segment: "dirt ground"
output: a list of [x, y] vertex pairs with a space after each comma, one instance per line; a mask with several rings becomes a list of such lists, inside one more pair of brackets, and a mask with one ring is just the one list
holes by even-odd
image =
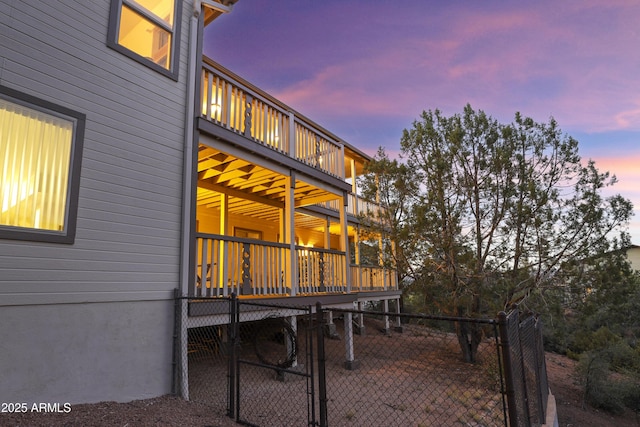
[[[70, 413], [54, 413], [0, 414], [0, 426], [74, 426], [189, 426], [228, 427], [237, 425], [221, 411], [217, 412], [210, 406], [195, 402], [188, 402], [173, 396], [165, 396], [156, 398], [125, 403], [106, 402], [93, 404], [73, 405]], [[547, 353], [547, 366], [549, 382], [552, 392], [555, 396], [558, 410], [560, 427], [636, 427], [640, 426], [640, 418], [635, 414], [630, 412], [622, 416], [613, 416], [590, 408], [582, 409], [582, 393], [573, 376], [575, 362], [563, 356]], [[353, 425], [358, 426], [358, 422], [354, 420]]]
[[547, 352], [546, 357], [547, 374], [550, 388], [555, 397], [560, 427], [580, 427], [584, 426], [603, 427], [640, 427], [640, 415], [629, 411], [621, 416], [614, 416], [589, 407], [583, 408], [583, 392], [576, 382], [574, 374], [576, 361], [563, 356]]

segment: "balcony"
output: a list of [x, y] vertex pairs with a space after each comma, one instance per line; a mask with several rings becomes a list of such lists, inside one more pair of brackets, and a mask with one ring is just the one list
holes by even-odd
[[[348, 198], [347, 213], [353, 216], [364, 215], [372, 215], [371, 218], [375, 220], [379, 218], [379, 213], [382, 208], [379, 204], [368, 201], [359, 197], [357, 194], [349, 193]], [[339, 205], [339, 201], [335, 200], [317, 204], [319, 206], [334, 211], [338, 212], [340, 207]]]
[[[196, 236], [197, 256], [194, 287], [189, 290], [189, 296], [200, 297], [225, 297], [234, 294], [245, 297], [290, 296], [398, 290], [395, 271], [383, 267], [350, 265], [349, 270], [350, 280], [347, 279], [346, 254], [340, 251], [299, 246], [295, 246], [295, 258], [291, 257], [290, 246], [286, 244], [225, 236], [198, 233]], [[295, 280], [287, 280], [287, 265], [293, 259], [295, 263]]]
[[[224, 297], [233, 294], [250, 298], [302, 296], [323, 294], [334, 295], [397, 290], [395, 271], [376, 266], [349, 265], [349, 254], [334, 248], [345, 248], [346, 240], [357, 241], [356, 215], [379, 211], [379, 206], [359, 198], [355, 184], [357, 175], [362, 173], [367, 156], [284, 104], [214, 62], [204, 58], [201, 73], [202, 98], [197, 127], [200, 132], [197, 171], [197, 224], [194, 277], [187, 294], [197, 297]], [[252, 230], [253, 238], [235, 232], [243, 228]]]
[[[237, 77], [223, 67], [204, 57], [204, 64], [202, 70], [202, 103], [201, 116], [206, 120], [271, 150], [297, 160], [308, 166], [344, 181], [348, 173], [353, 181], [356, 177], [356, 169], [362, 169], [362, 165], [346, 163], [345, 159], [349, 150], [342, 141], [266, 93]], [[354, 188], [348, 195], [347, 213], [353, 216], [377, 212], [382, 208], [375, 203], [364, 200], [357, 195]], [[338, 212], [340, 207], [338, 199], [315, 204], [317, 205]]]
[[249, 139], [256, 143], [297, 160], [304, 164], [338, 178], [345, 180], [344, 144], [283, 104], [256, 88], [241, 82], [220, 66], [206, 59], [202, 71], [202, 117], [217, 125]]

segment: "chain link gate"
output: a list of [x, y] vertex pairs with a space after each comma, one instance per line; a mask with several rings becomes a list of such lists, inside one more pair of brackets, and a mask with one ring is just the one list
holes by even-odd
[[[221, 414], [225, 412], [237, 422], [251, 426], [288, 425], [302, 426], [393, 425], [411, 425], [417, 422], [423, 425], [454, 425], [458, 424], [520, 426], [539, 425], [546, 420], [549, 393], [542, 342], [541, 323], [538, 318], [515, 308], [496, 319], [470, 319], [322, 307], [285, 305], [273, 303], [241, 301], [234, 297], [210, 299], [177, 299], [176, 318], [190, 316], [186, 335], [181, 339], [178, 356], [189, 365], [181, 367], [188, 375], [189, 398], [210, 405]], [[463, 321], [484, 325], [486, 335], [478, 350], [478, 364], [462, 363], [453, 324]], [[369, 332], [359, 331], [353, 323], [353, 316], [364, 316]], [[397, 329], [389, 330], [388, 318], [402, 319]], [[211, 312], [219, 318], [199, 318]], [[335, 331], [342, 324], [343, 338]], [[226, 375], [227, 388], [221, 385]]]
[[235, 297], [231, 298], [231, 323], [229, 330], [230, 355], [229, 360], [229, 415], [238, 422], [246, 425], [257, 426], [305, 425], [314, 426], [318, 425], [316, 414], [318, 403], [316, 392], [314, 369], [316, 357], [314, 350], [315, 329], [317, 325], [312, 314], [312, 308], [307, 306], [290, 306], [240, 301]]

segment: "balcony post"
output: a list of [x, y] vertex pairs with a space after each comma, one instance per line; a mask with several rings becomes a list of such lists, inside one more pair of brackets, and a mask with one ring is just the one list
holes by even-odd
[[362, 291], [362, 286], [363, 280], [361, 263], [360, 256], [360, 251], [359, 226], [357, 226], [354, 238], [355, 264], [356, 262], [357, 268], [357, 291]]
[[242, 246], [242, 256], [241, 277], [242, 295], [248, 295], [252, 293], [251, 284], [251, 245], [245, 242]]
[[396, 262], [395, 264], [397, 249], [395, 240], [391, 240], [391, 247], [392, 265], [393, 269], [390, 273], [390, 274], [394, 275], [390, 277], [391, 284], [393, 289], [397, 289], [399, 288], [398, 284], [397, 273], [397, 267]]
[[[331, 220], [329, 216], [324, 217], [326, 221], [325, 225], [324, 242], [324, 249], [331, 249], [331, 243], [330, 226]], [[321, 270], [320, 285], [320, 292], [326, 292], [327, 288], [324, 276], [326, 272], [324, 268], [324, 258], [324, 253], [320, 253], [321, 259], [321, 264], [323, 267]], [[331, 271], [331, 281], [329, 285], [332, 291], [336, 291], [337, 285], [340, 285], [335, 282], [335, 271]], [[332, 270], [334, 270], [335, 266], [333, 261], [329, 262]], [[331, 260], [334, 258], [330, 255], [327, 257]]]
[[286, 180], [285, 189], [286, 190], [284, 212], [285, 243], [289, 243], [289, 255], [285, 273], [286, 281], [290, 286], [290, 295], [294, 297], [297, 293], [298, 285], [297, 262], [297, 257], [295, 243], [295, 202], [294, 198], [295, 186], [295, 173], [291, 171], [291, 176]]
[[244, 107], [244, 124], [243, 122], [244, 128], [243, 135], [250, 139], [253, 137], [252, 132], [252, 108], [253, 98], [250, 94], [245, 94]]
[[343, 192], [341, 199], [342, 203], [340, 209], [340, 221], [341, 247], [341, 251], [346, 254], [343, 261], [344, 280], [346, 281], [346, 291], [351, 292], [351, 277], [349, 266], [348, 256], [349, 250], [348, 233], [347, 214], [348, 202], [347, 193]]
[[230, 84], [226, 84], [226, 90], [224, 91], [224, 95], [221, 107], [223, 110], [221, 115], [224, 119], [223, 125], [228, 129], [232, 129], [231, 120], [231, 109], [233, 108], [232, 97], [232, 87]]
[[[223, 288], [223, 296], [229, 296], [229, 291], [227, 281], [227, 261], [229, 257], [228, 250], [228, 244], [225, 240], [220, 240], [219, 245], [219, 264], [218, 273], [219, 271], [218, 281], [215, 285]], [[228, 195], [224, 194], [220, 194], [220, 220], [219, 225], [220, 231], [220, 235], [226, 236], [228, 233]], [[214, 283], [210, 284], [213, 288]], [[215, 292], [218, 294], [219, 290]]]
[[296, 158], [296, 150], [297, 138], [296, 134], [295, 115], [293, 112], [289, 112], [289, 128], [288, 132], [289, 132], [288, 138], [289, 142], [289, 153], [288, 153], [291, 158]]
[[340, 144], [340, 154], [338, 157], [338, 171], [340, 174], [340, 178], [344, 179], [346, 178], [345, 173], [345, 151], [344, 144]]
[[[354, 204], [352, 213], [356, 216], [359, 214], [358, 199], [357, 187], [356, 180], [357, 182], [356, 175], [356, 164], [355, 159], [351, 158], [350, 161], [351, 178], [352, 186], [351, 192], [353, 195]], [[344, 146], [343, 149], [344, 151]]]
[[382, 282], [383, 290], [387, 291], [387, 283], [384, 265], [384, 245], [383, 238], [382, 234], [380, 234], [378, 240], [379, 257], [378, 261], [382, 274]]

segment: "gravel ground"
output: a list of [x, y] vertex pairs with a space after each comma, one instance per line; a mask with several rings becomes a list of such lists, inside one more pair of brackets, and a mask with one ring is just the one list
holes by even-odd
[[[174, 396], [164, 396], [156, 398], [125, 403], [105, 402], [90, 404], [72, 405], [70, 413], [48, 413], [0, 414], [0, 426], [63, 426], [67, 427], [94, 426], [193, 426], [218, 427], [237, 426], [235, 422], [225, 415], [224, 400], [213, 406], [201, 400], [188, 402]], [[554, 354], [547, 354], [547, 367], [550, 387], [556, 398], [559, 417], [560, 427], [640, 427], [640, 418], [632, 412], [617, 417], [582, 406], [582, 394], [579, 386], [575, 384], [573, 373], [575, 362], [565, 357]], [[383, 422], [383, 418], [369, 419], [366, 414], [379, 414], [383, 411], [398, 410], [392, 406], [378, 402], [365, 402], [366, 410], [355, 411], [353, 416], [344, 417], [349, 412], [338, 406], [334, 406], [334, 414], [340, 414], [340, 418], [329, 418], [333, 425], [363, 426], [388, 425], [389, 419]], [[410, 340], [413, 334], [404, 332], [390, 340], [388, 336], [367, 337], [374, 343], [378, 340], [380, 345], [388, 347], [392, 342], [395, 358], [405, 361], [418, 360], [416, 346], [400, 345], [403, 340]], [[360, 373], [354, 371], [341, 374], [345, 378], [349, 375], [357, 375], [367, 380], [357, 384], [360, 396], [375, 395], [381, 385], [372, 376], [373, 372]], [[404, 373], [386, 369], [379, 372], [380, 378], [384, 378], [384, 382], [397, 381], [396, 388], [407, 388], [407, 378], [401, 379]], [[265, 408], [266, 412], [260, 424], [267, 425], [288, 425], [285, 418]], [[443, 421], [443, 425], [480, 426], [485, 424], [479, 423], [470, 424], [437, 418]], [[396, 417], [394, 425], [412, 425]], [[280, 383], [283, 387], [294, 388], [299, 386], [295, 383]], [[448, 360], [449, 366], [454, 366], [457, 362]], [[339, 401], [330, 405], [342, 405]], [[398, 416], [407, 415], [398, 411]], [[251, 387], [253, 391], [261, 387]], [[372, 390], [366, 389], [368, 383]], [[343, 344], [334, 343], [337, 347]]]

